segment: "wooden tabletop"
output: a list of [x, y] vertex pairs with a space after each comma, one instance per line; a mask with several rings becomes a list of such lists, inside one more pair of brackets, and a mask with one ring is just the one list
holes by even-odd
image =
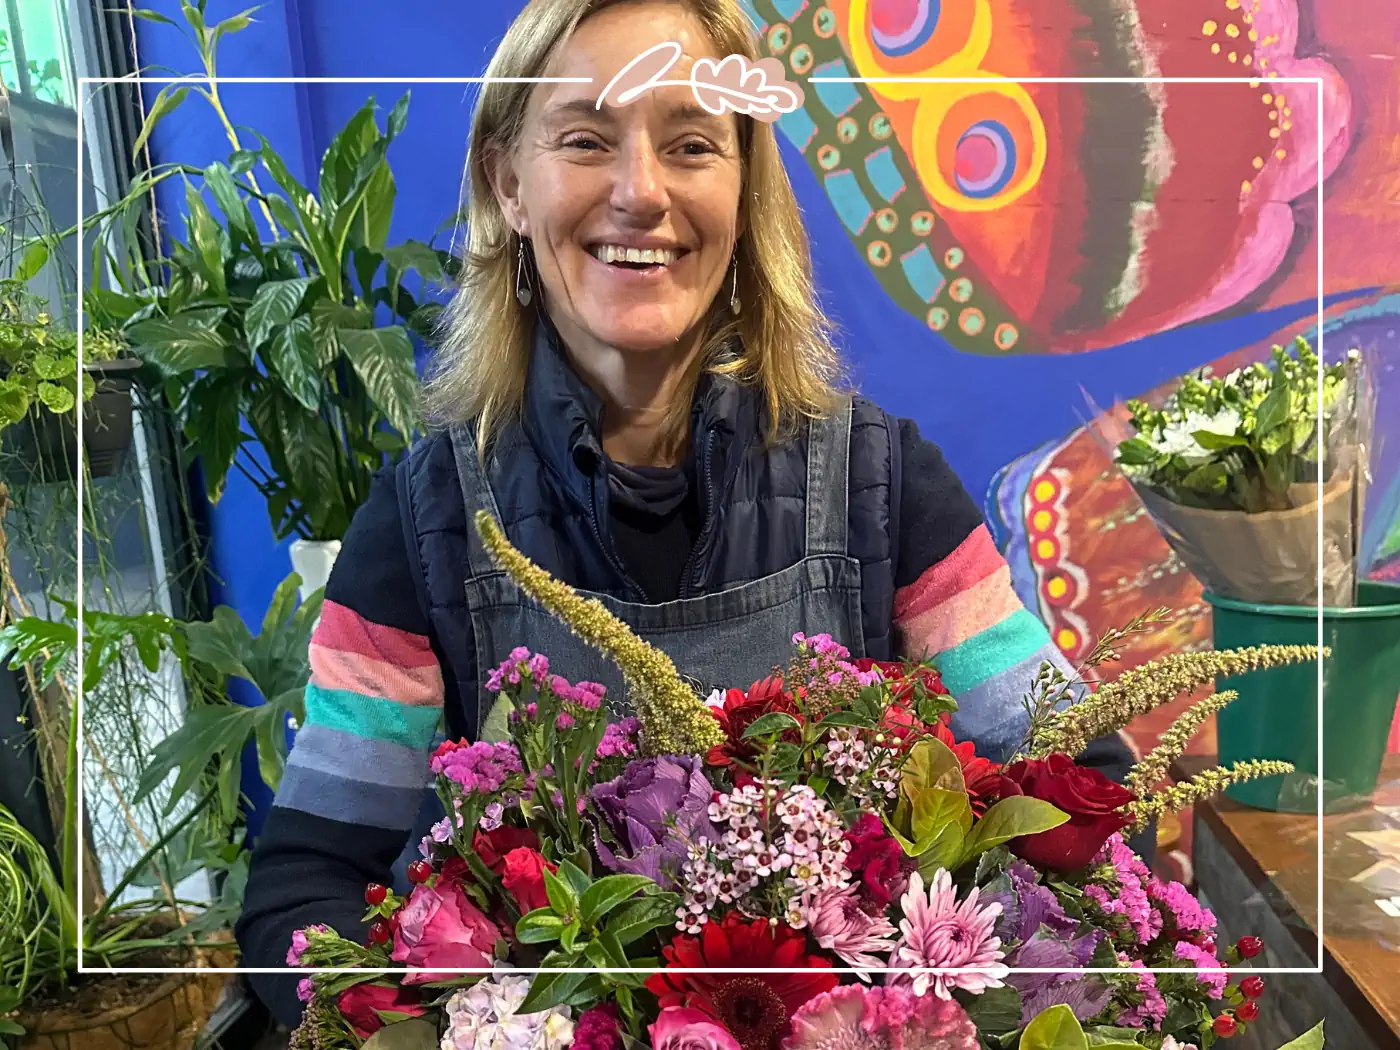
[[[1324, 976], [1364, 1027], [1379, 1032], [1400, 1032], [1400, 920], [1387, 917], [1374, 903], [1383, 893], [1354, 879], [1384, 858], [1353, 833], [1400, 831], [1394, 807], [1400, 807], [1400, 755], [1387, 755], [1376, 798], [1364, 808], [1326, 816], [1323, 822]], [[1308, 958], [1317, 958], [1316, 918], [1318, 877], [1317, 820], [1316, 815], [1262, 811], [1219, 796], [1195, 807], [1196, 818], [1205, 822], [1246, 876], [1272, 903]], [[1184, 756], [1173, 765], [1172, 774], [1178, 781], [1214, 764], [1212, 756]]]

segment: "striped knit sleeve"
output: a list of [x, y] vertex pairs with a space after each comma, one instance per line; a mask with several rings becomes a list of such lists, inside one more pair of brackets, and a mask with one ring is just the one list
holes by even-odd
[[935, 445], [921, 439], [911, 422], [902, 423], [903, 470], [900, 549], [897, 556], [894, 624], [902, 655], [916, 659], [931, 658], [960, 707], [951, 721], [954, 734], [977, 743], [980, 754], [1001, 761], [1021, 742], [1028, 724], [1023, 701], [1041, 664], [1051, 662], [1072, 678], [1075, 671], [1049, 637], [1043, 622], [1022, 604], [1012, 585], [1009, 567], [995, 545], [980, 512]]
[[[368, 499], [352, 521], [328, 584], [320, 620], [310, 646], [311, 680], [305, 691], [305, 718], [295, 738], [273, 806], [257, 840], [236, 933], [245, 966], [282, 968], [294, 929], [324, 923], [350, 939], [363, 940], [364, 888], [370, 882], [393, 884], [393, 871], [430, 796], [429, 750], [437, 733], [444, 706], [444, 678], [428, 623], [418, 600], [392, 471], [377, 476]], [[298, 974], [254, 974], [252, 984], [280, 1021], [295, 1027], [303, 1007], [296, 995]]]

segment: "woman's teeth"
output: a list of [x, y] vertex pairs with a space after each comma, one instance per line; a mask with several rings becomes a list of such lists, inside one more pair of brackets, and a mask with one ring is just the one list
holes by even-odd
[[668, 266], [674, 262], [678, 256], [677, 251], [669, 249], [639, 249], [613, 245], [600, 245], [590, 249], [594, 257], [605, 263], [625, 263]]

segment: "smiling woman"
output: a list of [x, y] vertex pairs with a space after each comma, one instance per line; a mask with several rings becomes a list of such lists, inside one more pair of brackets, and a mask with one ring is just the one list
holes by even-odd
[[[960, 705], [952, 730], [998, 761], [1021, 741], [1028, 725], [1022, 697], [1045, 661], [1076, 677], [1034, 615], [1022, 606], [977, 508], [935, 447], [910, 423], [839, 387], [839, 360], [814, 291], [808, 239], [769, 122], [698, 97], [689, 79], [694, 68], [723, 70], [731, 54], [756, 64], [755, 39], [738, 0], [531, 0], [513, 24], [488, 67], [469, 141], [465, 262], [426, 395], [437, 429], [378, 484], [352, 526], [327, 589], [302, 728], [253, 864], [239, 936], [250, 964], [279, 964], [295, 929], [320, 922], [358, 938], [364, 882], [385, 883], [419, 816], [425, 766], [440, 717], [452, 739], [500, 739], [507, 718], [486, 678], [523, 642], [573, 677], [603, 684], [619, 718], [628, 712], [619, 671], [503, 577], [468, 523], [483, 509], [499, 522], [512, 544], [555, 578], [599, 600], [701, 687], [760, 680], [787, 658], [795, 634], [830, 634], [856, 658], [933, 658]], [[663, 83], [625, 98], [600, 97], [635, 58], [670, 41], [681, 49]], [[261, 989], [290, 1020], [299, 1011], [292, 977]], [[1129, 755], [1115, 739], [1093, 746], [1099, 764], [1124, 773]]]

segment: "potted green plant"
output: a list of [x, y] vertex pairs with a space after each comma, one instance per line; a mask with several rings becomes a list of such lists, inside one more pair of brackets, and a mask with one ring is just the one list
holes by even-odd
[[[219, 607], [210, 621], [181, 622], [158, 613], [123, 615], [84, 610], [84, 689], [90, 692], [131, 649], [154, 674], [163, 653], [174, 654], [196, 698], [180, 727], [157, 746], [128, 801], [134, 807], [167, 790], [162, 816], [175, 820], [109, 890], [87, 904], [81, 926], [77, 919], [77, 867], [81, 850], [76, 807], [77, 719], [65, 718], [65, 761], [59, 791], [64, 802], [61, 845], [56, 860], [0, 805], [0, 1035], [21, 1035], [24, 1050], [58, 1050], [79, 1039], [83, 1048], [126, 1047], [130, 1032], [139, 1031], [149, 1050], [187, 1050], [217, 1002], [224, 978], [214, 973], [179, 975], [127, 989], [123, 977], [76, 976], [77, 944], [82, 941], [85, 965], [231, 966], [234, 952], [227, 931], [240, 908], [248, 860], [238, 831], [240, 759], [246, 746], [255, 745], [263, 778], [275, 789], [287, 753], [286, 724], [301, 712], [301, 695], [309, 674], [306, 646], [321, 603], [319, 593], [297, 607], [298, 576], [290, 576], [280, 585], [259, 635], [252, 635], [229, 607]], [[26, 616], [0, 631], [0, 660], [31, 669], [40, 688], [54, 683], [78, 645], [72, 603], [58, 602], [70, 615], [64, 623]], [[217, 897], [195, 914], [169, 892], [186, 876], [203, 868], [222, 872]], [[227, 699], [227, 678], [245, 677], [267, 700], [254, 708]], [[152, 895], [124, 901], [122, 893], [132, 888], [149, 887]]]
[[[169, 250], [154, 266], [125, 266], [120, 288], [87, 290], [87, 307], [95, 317], [121, 331], [180, 420], [191, 452], [200, 459], [210, 500], [218, 500], [230, 469], [245, 475], [264, 496], [276, 537], [295, 536], [294, 567], [303, 568], [308, 589], [324, 583], [324, 574], [356, 509], [367, 497], [373, 472], [405, 451], [417, 425], [417, 377], [411, 332], [431, 333], [441, 306], [417, 301], [403, 281], [411, 271], [429, 282], [443, 282], [454, 271], [452, 256], [423, 242], [387, 243], [397, 187], [386, 154], [407, 120], [408, 96], [401, 97], [380, 127], [372, 97], [328, 146], [313, 191], [295, 179], [281, 155], [261, 136], [250, 142], [233, 125], [216, 84], [167, 86], [154, 101], [137, 143], [191, 96], [203, 97], [224, 129], [232, 151], [226, 162], [200, 168], [164, 164], [143, 182], [176, 173], [187, 182], [184, 236], [164, 235]], [[217, 43], [248, 25], [246, 14], [206, 27], [203, 0], [182, 4], [189, 38], [211, 78], [215, 69]], [[135, 16], [176, 25], [165, 15], [136, 9]], [[320, 571], [296, 564], [299, 555], [321, 561]], [[116, 229], [123, 221], [114, 211], [108, 225]]]
[[1260, 808], [1313, 811], [1321, 789], [1327, 806], [1342, 807], [1369, 796], [1376, 784], [1394, 714], [1400, 670], [1400, 587], [1367, 580], [1358, 562], [1373, 404], [1364, 357], [1354, 350], [1340, 363], [1322, 367], [1312, 347], [1300, 336], [1291, 351], [1275, 346], [1270, 360], [1223, 376], [1189, 375], [1163, 404], [1127, 403], [1133, 434], [1115, 445], [1116, 459], [1174, 552], [1202, 583], [1213, 610], [1214, 645], [1221, 650], [1269, 643], [1317, 644], [1320, 623], [1328, 654], [1323, 662], [1323, 769], [1318, 769], [1318, 679], [1312, 669], [1269, 669], [1218, 682], [1218, 688], [1238, 690], [1240, 698], [1217, 716], [1220, 760], [1281, 759], [1295, 764], [1297, 773], [1230, 787], [1227, 795]]
[[141, 362], [123, 354], [124, 343], [111, 332], [95, 328], [83, 336], [84, 367], [78, 368], [78, 335], [54, 319], [41, 301], [27, 292], [22, 277], [0, 278], [0, 430], [8, 431], [10, 442], [31, 451], [38, 467], [51, 477], [73, 477], [77, 469], [77, 405], [83, 401], [83, 445], [87, 467], [94, 477], [110, 476], [119, 470], [132, 436], [131, 388], [133, 375]]

